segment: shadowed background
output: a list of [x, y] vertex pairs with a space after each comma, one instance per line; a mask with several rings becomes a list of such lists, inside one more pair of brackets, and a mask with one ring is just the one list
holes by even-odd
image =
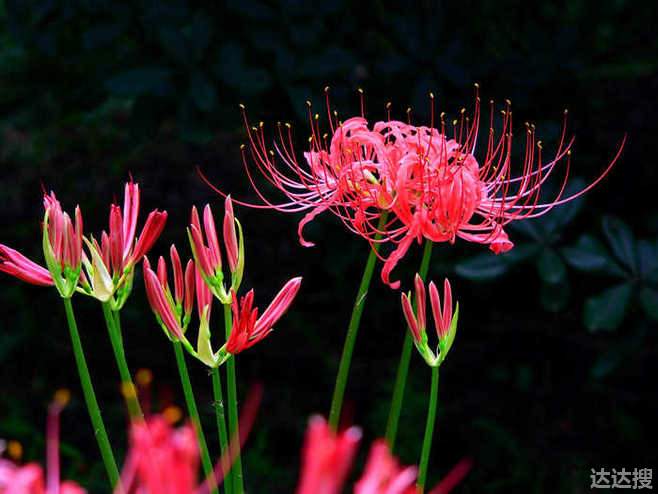
[[[191, 205], [211, 202], [219, 215], [222, 201], [196, 175], [195, 166], [236, 197], [254, 199], [240, 161], [239, 145], [246, 139], [237, 105], [244, 102], [253, 121], [263, 120], [271, 131], [278, 120], [293, 122], [300, 147], [306, 145], [305, 99], [320, 107], [327, 83], [342, 117], [358, 112], [357, 87], [365, 89], [368, 118], [381, 119], [388, 100], [399, 119], [410, 105], [418, 122], [428, 117], [428, 91], [436, 93], [439, 110], [455, 116], [463, 105], [472, 109], [474, 81], [480, 84], [483, 101], [512, 99], [517, 131], [516, 155], [522, 157], [523, 121], [533, 121], [549, 155], [558, 135], [563, 109], [568, 107], [575, 142], [571, 174], [590, 181], [608, 164], [625, 132], [630, 136], [619, 165], [587, 198], [509, 231], [518, 248], [500, 257], [463, 242], [435, 246], [429, 278], [449, 276], [461, 307], [459, 336], [441, 374], [437, 430], [428, 483], [432, 485], [466, 454], [476, 465], [458, 492], [584, 492], [590, 488], [589, 469], [656, 466], [655, 400], [658, 302], [658, 209], [652, 201], [657, 181], [654, 155], [657, 71], [656, 8], [630, 1], [580, 1], [520, 5], [512, 1], [421, 2], [403, 7], [394, 2], [229, 1], [209, 7], [198, 1], [0, 1], [0, 240], [40, 261], [41, 186], [55, 190], [66, 209], [81, 204], [87, 233], [106, 228], [110, 201], [122, 199], [124, 181], [132, 174], [143, 190], [143, 214], [156, 207], [169, 211], [168, 227], [150, 257], [166, 253], [171, 241], [189, 256], [184, 230]], [[310, 413], [327, 413], [341, 347], [368, 246], [326, 214], [306, 229], [317, 248], [300, 248], [296, 234], [298, 216], [236, 208], [245, 230], [247, 253], [245, 288], [255, 287], [258, 305], [267, 303], [285, 280], [299, 273], [305, 280], [295, 305], [270, 338], [238, 358], [240, 392], [257, 380], [265, 385], [264, 403], [246, 450], [246, 483], [250, 492], [293, 492], [304, 428]], [[57, 387], [71, 387], [74, 400], [62, 416], [63, 473], [102, 493], [104, 478], [77, 380], [62, 308], [55, 291], [28, 286], [0, 277], [0, 437], [22, 442], [25, 460], [43, 460], [46, 406]], [[364, 426], [364, 446], [383, 433], [404, 328], [396, 294], [376, 278], [368, 298], [347, 391], [346, 420]], [[139, 270], [132, 297], [122, 314], [127, 356], [131, 369], [152, 369], [155, 407], [183, 402], [171, 349], [147, 306]], [[88, 360], [114, 444], [125, 447], [125, 418], [118, 391], [118, 378], [98, 303], [78, 296], [74, 300]], [[400, 424], [399, 454], [405, 464], [418, 462], [430, 371], [415, 354]], [[210, 439], [212, 419], [210, 379], [200, 364], [189, 363]], [[416, 246], [396, 271], [406, 290], [421, 258]]]

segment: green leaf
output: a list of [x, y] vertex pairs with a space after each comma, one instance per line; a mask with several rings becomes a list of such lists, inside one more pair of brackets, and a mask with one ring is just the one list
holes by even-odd
[[603, 231], [611, 247], [613, 253], [619, 261], [634, 272], [638, 270], [637, 261], [637, 255], [635, 238], [630, 228], [624, 222], [617, 218], [611, 217], [605, 217], [603, 220]]
[[168, 94], [172, 91], [172, 86], [170, 78], [171, 74], [168, 68], [154, 66], [150, 66], [124, 71], [111, 78], [105, 82], [105, 86], [108, 91], [114, 95], [134, 97], [144, 94], [152, 94], [158, 96], [164, 96]]
[[540, 278], [546, 283], [553, 284], [557, 284], [565, 280], [566, 276], [566, 266], [555, 250], [547, 247], [541, 253], [537, 262], [537, 267]]
[[192, 73], [190, 81], [190, 94], [195, 104], [201, 111], [208, 112], [212, 111], [215, 107], [217, 103], [217, 94], [216, 89], [211, 80], [204, 74], [198, 71]]
[[658, 290], [648, 287], [641, 288], [640, 295], [639, 295], [641, 304], [645, 312], [649, 317], [655, 321], [658, 321]]
[[633, 289], [631, 283], [624, 283], [613, 287], [606, 290], [597, 296], [591, 297], [585, 302], [584, 317], [584, 324], [592, 333], [601, 330], [609, 331], [617, 329], [621, 325], [628, 307]]
[[626, 273], [624, 271], [610, 256], [601, 242], [594, 238], [588, 235], [582, 235], [579, 239], [575, 246], [563, 248], [561, 251], [567, 263], [576, 269], [589, 272], [596, 271], [606, 271], [619, 276], [624, 277]]
[[455, 268], [455, 271], [458, 275], [471, 280], [479, 281], [490, 280], [498, 277], [506, 273], [509, 267], [503, 258], [490, 253], [484, 253], [458, 263]]

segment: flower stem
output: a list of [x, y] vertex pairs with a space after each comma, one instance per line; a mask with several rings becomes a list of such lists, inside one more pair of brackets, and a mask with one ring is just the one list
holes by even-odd
[[131, 420], [143, 420], [143, 413], [137, 397], [136, 389], [131, 376], [126, 359], [121, 332], [120, 325], [119, 313], [112, 310], [108, 302], [102, 304], [105, 321], [122, 383], [121, 390], [126, 402], [128, 410]]
[[190, 379], [188, 369], [186, 364], [182, 345], [178, 340], [173, 343], [179, 373], [186, 403], [189, 415], [196, 432], [199, 446], [204, 473], [209, 479], [210, 486], [212, 494], [217, 494], [218, 490], [214, 473], [213, 464], [210, 457], [207, 444], [203, 430]]
[[[232, 469], [231, 468], [233, 483], [233, 494], [243, 494], [244, 490], [240, 445], [236, 380], [236, 357], [232, 356], [226, 363], [227, 383], [228, 413], [228, 431], [230, 440], [231, 448], [235, 448], [231, 457], [235, 457]], [[231, 306], [228, 304], [224, 304], [224, 314], [226, 337], [228, 339], [230, 335], [232, 327], [232, 319]]]
[[[396, 375], [394, 390], [391, 401], [391, 406], [388, 418], [385, 437], [390, 448], [393, 451], [396, 439], [399, 420], [409, 367], [411, 354], [413, 343], [411, 335], [409, 331], [405, 331], [405, 336], [400, 359]], [[420, 277], [425, 281], [429, 267], [432, 251], [433, 242], [426, 239], [419, 272]]]
[[[352, 358], [353, 351], [357, 336], [361, 318], [364, 309], [366, 296], [368, 292], [377, 258], [377, 252], [379, 247], [379, 243], [374, 243], [371, 247], [364, 271], [357, 294], [347, 332], [334, 389], [329, 416], [329, 424], [332, 430], [337, 430], [341, 414], [343, 400]], [[381, 214], [377, 228], [381, 232], [387, 219], [387, 212]], [[380, 239], [381, 235], [377, 234], [376, 240]]]
[[[87, 407], [92, 423], [104, 465], [112, 488], [116, 488], [120, 478], [117, 466], [93, 387], [82, 345], [70, 298], [63, 298], [72, 346], [83, 392]], [[120, 485], [118, 491], [122, 492]]]
[[219, 368], [216, 367], [211, 370], [214, 400], [214, 405], [220, 445], [221, 451], [221, 465], [224, 482], [224, 490], [226, 494], [232, 494], [233, 490], [233, 486], [232, 473], [229, 465], [224, 462], [224, 458], [230, 458], [230, 453], [228, 449], [228, 437], [227, 428], [224, 410], [225, 406], [223, 398]]
[[432, 374], [430, 394], [430, 398], [427, 415], [426, 425], [421, 454], [417, 483], [418, 493], [423, 494], [426, 480], [429, 458], [431, 449], [434, 430], [438, 399], [439, 367], [432, 367]]

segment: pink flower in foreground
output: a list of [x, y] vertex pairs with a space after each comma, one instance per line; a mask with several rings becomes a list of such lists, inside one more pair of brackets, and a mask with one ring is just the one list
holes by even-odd
[[355, 485], [354, 490], [354, 494], [416, 494], [416, 489], [414, 483], [416, 479], [417, 471], [416, 467], [401, 467], [396, 458], [392, 455], [388, 446], [385, 440], [379, 439], [372, 444], [364, 471], [361, 477]]
[[68, 391], [63, 390], [56, 393], [55, 398], [49, 409], [46, 440], [47, 446], [47, 475], [44, 480], [44, 472], [41, 466], [35, 463], [20, 466], [8, 460], [0, 459], [0, 494], [86, 494], [85, 490], [76, 483], [71, 481], [60, 482], [59, 437], [59, 415], [69, 399]]
[[175, 428], [161, 415], [150, 416], [146, 421], [132, 421], [130, 428], [130, 447], [121, 476], [122, 485], [127, 492], [136, 492], [154, 494], [170, 492], [184, 494], [196, 493], [199, 467], [199, 455], [196, 436], [193, 426], [188, 423], [181, 427]]
[[48, 270], [35, 263], [15, 250], [0, 243], [0, 271], [7, 273], [29, 283], [42, 286], [50, 286], [55, 285], [62, 297], [68, 298], [72, 296], [75, 291], [80, 275], [82, 244], [82, 217], [79, 206], [75, 208], [74, 220], [63, 210], [54, 193], [44, 195], [44, 213], [42, 244], [44, 256]]
[[[353, 464], [361, 436], [359, 428], [352, 427], [339, 433], [333, 432], [321, 416], [314, 416], [309, 422], [302, 452], [302, 461], [300, 478], [296, 494], [342, 494], [350, 470]], [[418, 494], [415, 484], [417, 468], [401, 466], [383, 439], [379, 439], [372, 444], [364, 471], [354, 486], [354, 494]], [[440, 483], [431, 490], [431, 494], [448, 494], [466, 475], [472, 466], [471, 459], [464, 459], [446, 475]]]
[[279, 320], [288, 309], [295, 297], [301, 284], [302, 278], [298, 276], [288, 281], [265, 310], [262, 315], [258, 318], [258, 308], [253, 308], [254, 293], [253, 289], [238, 300], [236, 293], [232, 292], [233, 301], [231, 307], [233, 315], [233, 323], [229, 339], [226, 344], [226, 351], [231, 354], [237, 354], [259, 342], [272, 332], [274, 324]]
[[125, 188], [123, 209], [115, 204], [111, 204], [109, 219], [109, 234], [105, 231], [101, 232], [100, 243], [94, 238], [87, 242], [91, 259], [84, 257], [86, 274], [81, 280], [83, 292], [104, 302], [112, 299], [115, 310], [122, 307], [131, 291], [135, 265], [145, 256], [163, 231], [167, 218], [166, 211], [153, 210], [148, 216], [141, 233], [137, 236], [137, 223], [140, 205], [140, 195], [138, 183], [130, 182], [126, 183]]
[[300, 478], [296, 494], [336, 494], [340, 493], [353, 463], [361, 436], [361, 432], [357, 427], [352, 427], [338, 434], [334, 433], [322, 417], [316, 416], [309, 421], [302, 453], [302, 464]]
[[[351, 231], [365, 238], [371, 243], [389, 243], [393, 246], [382, 271], [382, 280], [396, 289], [400, 282], [390, 280], [391, 271], [405, 255], [414, 241], [455, 242], [456, 238], [487, 245], [496, 255], [514, 247], [504, 228], [513, 221], [537, 217], [589, 191], [607, 175], [619, 158], [625, 139], [614, 157], [599, 176], [580, 191], [567, 197], [563, 195], [569, 177], [572, 140], [566, 137], [566, 111], [555, 155], [547, 162], [543, 157], [541, 141], [537, 140], [534, 125], [527, 124], [525, 131], [525, 150], [522, 161], [516, 165], [512, 157], [513, 132], [511, 104], [508, 100], [503, 107], [499, 131], [495, 130], [493, 116], [498, 113], [491, 101], [487, 137], [479, 160], [475, 157], [480, 125], [480, 100], [476, 84], [475, 108], [470, 118], [462, 108], [449, 133], [442, 113], [437, 128], [434, 115], [434, 98], [431, 94], [430, 126], [423, 126], [392, 120], [388, 110], [388, 118], [370, 125], [364, 117], [363, 102], [361, 116], [341, 121], [331, 108], [327, 96], [328, 133], [323, 134], [319, 126], [319, 115], [313, 114], [309, 103], [309, 121], [311, 136], [302, 160], [298, 159], [290, 125], [278, 126], [274, 152], [268, 149], [262, 123], [252, 127], [242, 109], [249, 142], [248, 150], [243, 147], [243, 161], [248, 178], [260, 200], [260, 204], [238, 202], [251, 207], [269, 208], [285, 212], [308, 212], [299, 223], [298, 233], [303, 246], [313, 245], [302, 237], [302, 228], [322, 212], [329, 211], [338, 216]], [[263, 178], [287, 197], [283, 203], [271, 202], [257, 185], [248, 155]], [[555, 197], [546, 200], [541, 196], [544, 183], [560, 168], [564, 169], [559, 190]], [[382, 213], [388, 213], [388, 218], [383, 226], [378, 226]]]
[[416, 274], [414, 281], [416, 307], [415, 312], [411, 302], [411, 294], [402, 293], [401, 298], [402, 310], [416, 347], [428, 364], [433, 367], [441, 365], [452, 346], [456, 334], [459, 311], [458, 302], [453, 316], [452, 297], [452, 290], [447, 277], [444, 281], [444, 300], [442, 305], [438, 290], [433, 281], [429, 283], [430, 301], [438, 342], [438, 355], [430, 349], [426, 332], [426, 292], [424, 283], [420, 275]]
[[230, 289], [237, 290], [242, 280], [244, 265], [244, 245], [240, 223], [234, 216], [231, 198], [227, 197], [225, 201], [225, 214], [223, 224], [223, 239], [231, 275], [231, 282], [229, 291], [224, 285], [224, 274], [222, 268], [222, 258], [218, 236], [212, 211], [209, 205], [205, 206], [203, 212], [203, 228], [196, 207], [192, 208], [190, 223], [188, 230], [188, 235], [195, 261], [202, 277], [214, 295], [224, 304], [231, 303]]

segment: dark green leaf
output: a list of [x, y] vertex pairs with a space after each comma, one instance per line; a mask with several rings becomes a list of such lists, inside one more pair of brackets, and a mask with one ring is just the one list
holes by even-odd
[[635, 238], [630, 228], [624, 222], [617, 218], [611, 217], [605, 217], [603, 220], [603, 230], [606, 237], [616, 258], [624, 265], [629, 268], [634, 272], [638, 269], [637, 262], [637, 256]]
[[481, 281], [494, 279], [507, 272], [508, 265], [503, 258], [492, 253], [484, 253], [467, 260], [458, 263], [455, 268], [457, 274], [465, 278], [472, 280]]
[[191, 77], [190, 82], [190, 92], [195, 104], [201, 111], [208, 112], [212, 111], [215, 107], [217, 102], [217, 93], [215, 87], [210, 79], [201, 72], [194, 72]]
[[154, 66], [129, 70], [118, 74], [105, 82], [105, 86], [110, 93], [120, 96], [138, 96], [142, 94], [152, 94], [158, 96], [164, 96], [172, 91], [172, 87], [170, 79], [170, 71], [166, 68]]
[[591, 297], [585, 302], [584, 317], [584, 321], [585, 325], [590, 331], [595, 332], [601, 330], [612, 330], [616, 329], [621, 325], [628, 307], [633, 289], [631, 283], [625, 283], [613, 287], [606, 290], [597, 296]]
[[564, 248], [561, 251], [565, 258], [568, 264], [577, 269], [584, 271], [605, 271], [612, 272], [624, 277], [624, 271], [618, 266], [607, 252], [604, 246], [596, 239], [588, 235], [582, 235], [579, 239], [575, 246]]
[[658, 290], [648, 287], [643, 287], [640, 292], [640, 301], [644, 310], [646, 314], [654, 320], [658, 322]]
[[546, 283], [555, 284], [562, 282], [566, 277], [566, 266], [555, 250], [550, 248], [545, 248], [541, 253], [537, 261], [537, 267], [540, 278]]

